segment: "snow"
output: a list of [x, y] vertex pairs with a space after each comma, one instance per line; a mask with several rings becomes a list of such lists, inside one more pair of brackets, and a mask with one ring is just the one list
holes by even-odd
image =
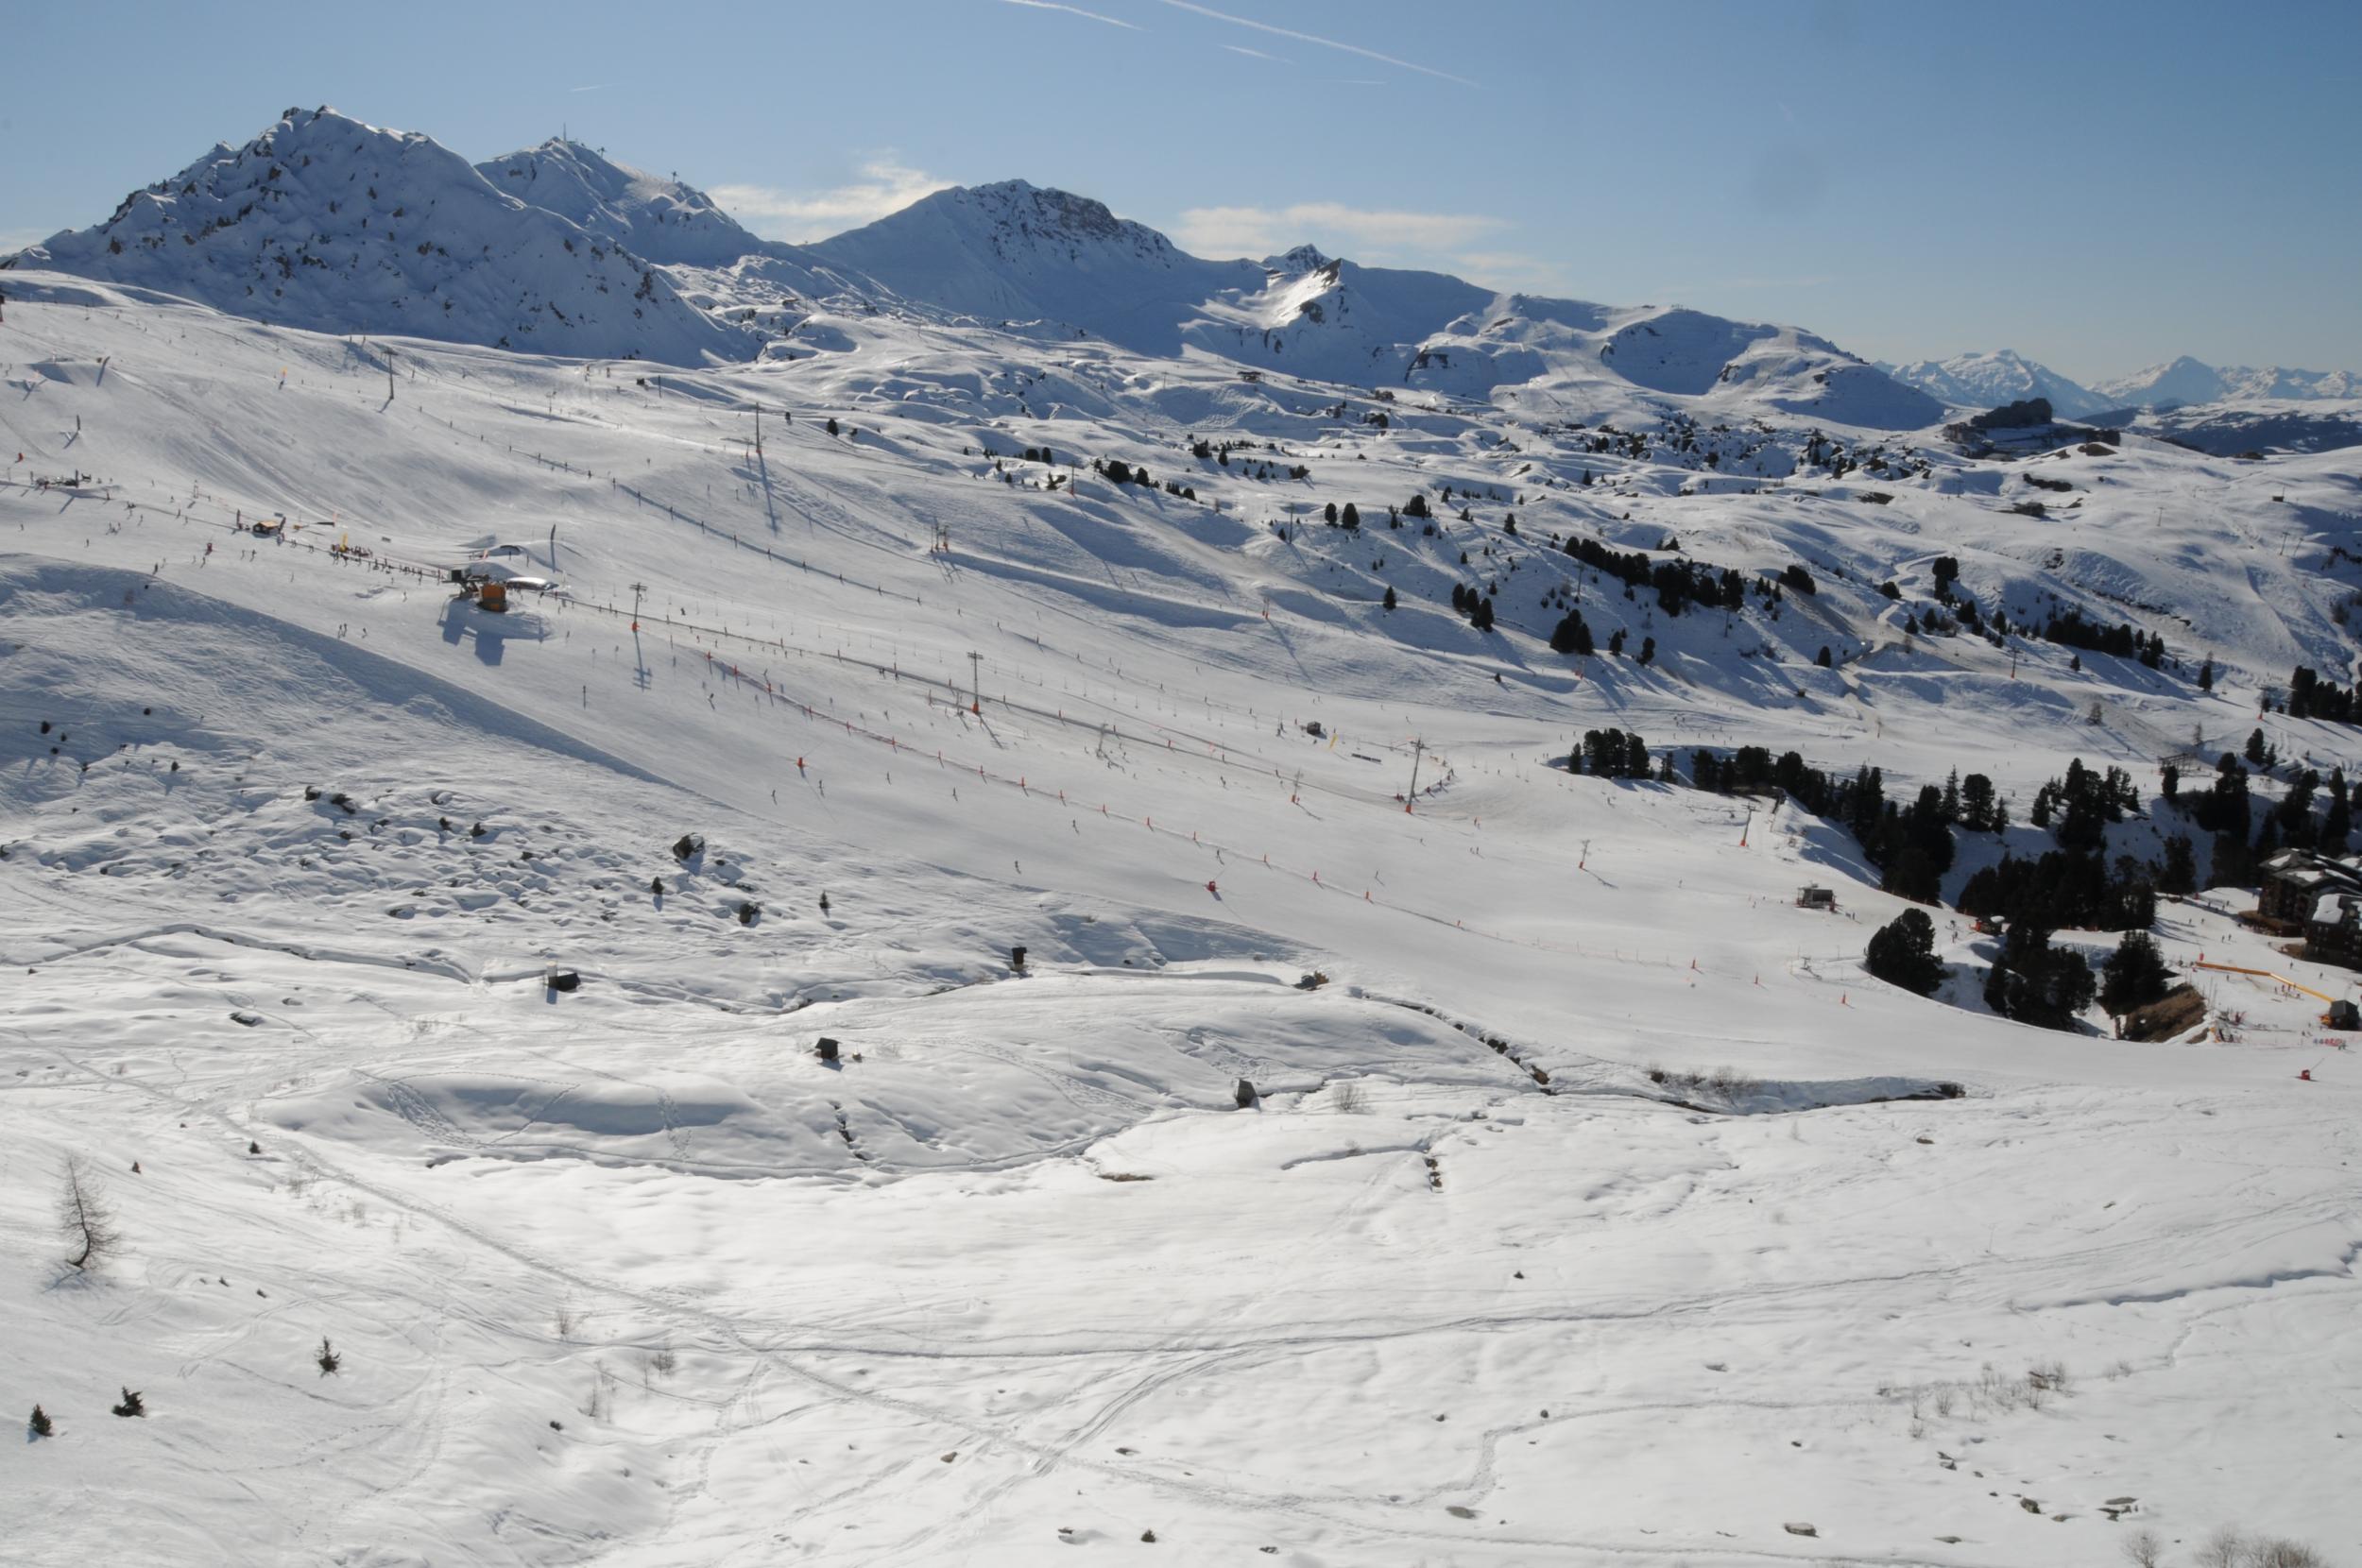
[[[2262, 729], [2285, 757], [2354, 766], [2353, 728], [2257, 711], [2297, 660], [2349, 681], [2362, 494], [2336, 453], [2233, 463], [2156, 441], [1972, 462], [1929, 430], [1879, 428], [1918, 399], [1812, 334], [1665, 309], [1449, 299], [1444, 285], [1297, 255], [1298, 273], [1164, 254], [1143, 231], [1027, 188], [934, 198], [926, 234], [820, 253], [882, 292], [829, 300], [740, 266], [699, 269], [709, 324], [771, 286], [792, 353], [662, 369], [413, 335], [363, 347], [171, 279], [21, 267], [9, 276], [0, 488], [0, 1332], [15, 1406], [44, 1406], [58, 1435], [7, 1450], [0, 1538], [43, 1561], [1041, 1563], [1058, 1547], [1313, 1564], [1861, 1561], [2081, 1568], [2143, 1525], [2187, 1543], [2230, 1522], [2356, 1555], [2362, 1513], [2336, 1476], [2356, 1432], [2356, 1068], [2312, 996], [2353, 985], [2238, 925], [2239, 889], [2164, 906], [2159, 945], [2210, 999], [2212, 1029], [2169, 1046], [2027, 1030], [1974, 1004], [1991, 940], [1934, 911], [1956, 1006], [1871, 980], [1862, 946], [1895, 912], [1844, 830], [1787, 807], [1553, 768], [1586, 728], [1637, 729], [1653, 753], [1750, 744], [1885, 770], [1890, 795], [1977, 770], [2023, 806], [2072, 757], [2128, 767], [2151, 798], [2110, 847], [2156, 854], [2159, 760]], [[1450, 338], [1452, 366], [1353, 383], [1266, 363], [1211, 356], [1185, 325], [1282, 299], [1342, 302], [1338, 355]], [[2177, 668], [1907, 630], [1947, 554], [1980, 605], [2037, 622], [2053, 605], [2164, 632]], [[1570, 532], [1763, 576], [1803, 563], [1818, 591], [1673, 618], [1548, 546]], [[98, 1169], [129, 1244], [92, 1275], [58, 1261], [51, 1200], [67, 1153]], [[488, 615], [432, 573], [503, 543], [565, 589]], [[1549, 652], [1564, 594], [1596, 633], [1654, 638], [1657, 662]], [[1494, 585], [1500, 630], [1478, 634], [1446, 603], [1469, 580]], [[1198, 498], [1100, 479], [1092, 457], [1142, 465]], [[1415, 492], [1435, 503], [1436, 533], [1384, 522]], [[276, 541], [232, 525], [284, 511]]]

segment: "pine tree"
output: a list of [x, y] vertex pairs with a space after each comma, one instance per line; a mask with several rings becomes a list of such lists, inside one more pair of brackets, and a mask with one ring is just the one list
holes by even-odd
[[32, 1410], [27, 1425], [34, 1436], [44, 1438], [52, 1436], [54, 1429], [52, 1420], [38, 1403]]
[[1429, 504], [1423, 493], [1418, 493], [1413, 495], [1401, 510], [1405, 517], [1424, 520], [1432, 517]]
[[1925, 912], [1916, 908], [1904, 911], [1896, 919], [1872, 934], [1865, 955], [1865, 966], [1874, 977], [1923, 997], [1931, 994], [1943, 980], [1944, 967], [1934, 952], [1934, 927]]
[[1395, 589], [1390, 585], [1385, 590], [1382, 602], [1383, 608], [1388, 611], [1392, 611], [1397, 607], [1397, 597]]
[[2196, 891], [2196, 871], [2193, 844], [2186, 835], [2175, 834], [2166, 839], [2165, 845], [2165, 858], [2158, 873], [2157, 885], [2159, 891], [2169, 895], [2187, 895]]
[[1555, 653], [1589, 657], [1595, 651], [1593, 636], [1579, 610], [1570, 609], [1559, 622], [1551, 634], [1549, 645]]
[[2245, 887], [2252, 884], [2255, 878], [2255, 861], [2243, 832], [2235, 827], [2228, 827], [2217, 833], [2214, 839], [2209, 886]]
[[2172, 978], [2154, 939], [2145, 930], [2129, 930], [2104, 965], [2098, 995], [2101, 1005], [2111, 1014], [2121, 1014], [2164, 997]]
[[1994, 787], [1990, 776], [1980, 774], [1970, 774], [1961, 783], [1959, 815], [1961, 825], [1970, 831], [1990, 832], [1995, 829], [1994, 810], [1996, 800]]
[[1347, 530], [1358, 530], [1361, 526], [1361, 518], [1357, 508], [1353, 503], [1349, 503], [1344, 507], [1339, 520], [1342, 527]]
[[2215, 668], [2209, 656], [2204, 661], [2199, 673], [2197, 684], [2201, 691], [2212, 691], [2215, 682]]
[[2004, 939], [2002, 953], [1987, 984], [1987, 997], [2005, 1016], [2032, 1025], [2057, 1030], [2073, 1030], [2075, 1015], [2090, 1005], [2097, 988], [2089, 966], [2077, 952], [2051, 946], [2050, 932], [2030, 920], [2012, 921]]

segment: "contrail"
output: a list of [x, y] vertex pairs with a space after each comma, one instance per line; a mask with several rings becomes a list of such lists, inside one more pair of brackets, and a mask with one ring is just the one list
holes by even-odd
[[[1188, 0], [1161, 0], [1162, 4], [1213, 19], [1224, 21], [1265, 33], [1344, 51], [1398, 67], [1473, 88], [1480, 84], [1450, 73], [1352, 44], [1222, 12]], [[1013, 3], [1046, 3], [1046, 0], [1013, 0]]]

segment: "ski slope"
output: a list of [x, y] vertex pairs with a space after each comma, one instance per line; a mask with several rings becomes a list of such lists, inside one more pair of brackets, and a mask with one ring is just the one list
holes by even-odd
[[[2130, 436], [2113, 452], [1969, 463], [1935, 438], [1817, 418], [1652, 426], [1646, 456], [1594, 450], [1596, 421], [1435, 390], [1370, 387], [908, 308], [803, 303], [788, 356], [693, 369], [311, 333], [88, 279], [18, 270], [0, 338], [0, 1077], [12, 1134], [0, 1148], [0, 1327], [10, 1394], [58, 1431], [8, 1450], [0, 1539], [45, 1561], [1036, 1564], [1069, 1548], [1289, 1563], [1899, 1563], [2059, 1568], [2111, 1560], [2135, 1527], [2186, 1544], [2228, 1523], [2362, 1553], [2343, 1453], [2362, 1437], [2354, 1065], [2308, 997], [2217, 976], [2237, 1039], [2142, 1046], [2030, 1030], [1870, 980], [1861, 946], [1897, 910], [1843, 830], [1789, 808], [1553, 767], [1588, 728], [1637, 729], [1653, 749], [1761, 743], [1906, 788], [1980, 769], [2020, 805], [2072, 757], [2155, 773], [2196, 731], [2233, 746], [2298, 658], [2351, 680], [2356, 479], [2334, 453], [2242, 465]], [[1981, 603], [2139, 620], [2218, 683], [2050, 644], [1908, 633], [1944, 554]], [[1803, 563], [1818, 591], [1671, 618], [1547, 545], [1570, 533], [1765, 576]], [[2228, 888], [2162, 915], [2165, 949], [2352, 989], [2237, 927]], [[100, 1172], [128, 1246], [91, 1275], [57, 1261], [55, 1173], [70, 1152]], [[442, 573], [495, 543], [562, 588], [496, 617], [454, 597]], [[1575, 594], [1595, 634], [1654, 638], [1657, 660], [1554, 655], [1549, 631]], [[2353, 763], [2351, 729], [2265, 717], [2285, 754]], [[1471, 579], [1493, 586], [1500, 629], [1480, 634], [1446, 600]], [[1937, 912], [1967, 999], [1985, 940]], [[1803, 467], [1815, 434], [1889, 471]], [[1414, 492], [1435, 501], [1436, 533], [1384, 522]], [[1111, 485], [1092, 458], [1146, 466], [1156, 486]], [[1835, 885], [1837, 914], [1795, 908], [1802, 882]]]

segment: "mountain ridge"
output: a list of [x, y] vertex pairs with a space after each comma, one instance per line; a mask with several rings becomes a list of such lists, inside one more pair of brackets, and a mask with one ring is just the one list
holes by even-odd
[[805, 247], [759, 238], [697, 186], [650, 174], [563, 136], [472, 164], [423, 133], [383, 130], [325, 109], [290, 111], [242, 147], [221, 143], [179, 174], [133, 192], [104, 222], [31, 246], [11, 261], [191, 298], [236, 315], [318, 331], [403, 334], [578, 357], [644, 358], [683, 365], [796, 354], [795, 333], [820, 299], [1070, 330], [1166, 359], [1195, 351], [1319, 382], [1416, 386], [1589, 419], [1686, 405], [1725, 417], [1765, 413], [1887, 430], [1923, 429], [1954, 411], [2044, 397], [2063, 417], [2242, 401], [2322, 401], [2362, 397], [2354, 373], [2206, 365], [2187, 356], [2088, 387], [2009, 349], [1895, 365], [1872, 364], [1801, 328], [1738, 321], [1685, 307], [1618, 307], [1493, 290], [1449, 274], [1365, 265], [1304, 244], [1259, 260], [1200, 258], [1098, 199], [1017, 179], [937, 191], [881, 219]]
[[323, 108], [289, 111], [243, 146], [220, 144], [176, 175], [132, 191], [107, 219], [87, 229], [63, 231], [10, 260], [163, 291], [265, 322], [320, 332], [404, 335], [584, 357], [642, 358], [683, 365], [753, 357], [755, 341], [681, 300], [668, 275], [554, 212], [498, 192], [456, 154], [421, 133], [385, 130]]

